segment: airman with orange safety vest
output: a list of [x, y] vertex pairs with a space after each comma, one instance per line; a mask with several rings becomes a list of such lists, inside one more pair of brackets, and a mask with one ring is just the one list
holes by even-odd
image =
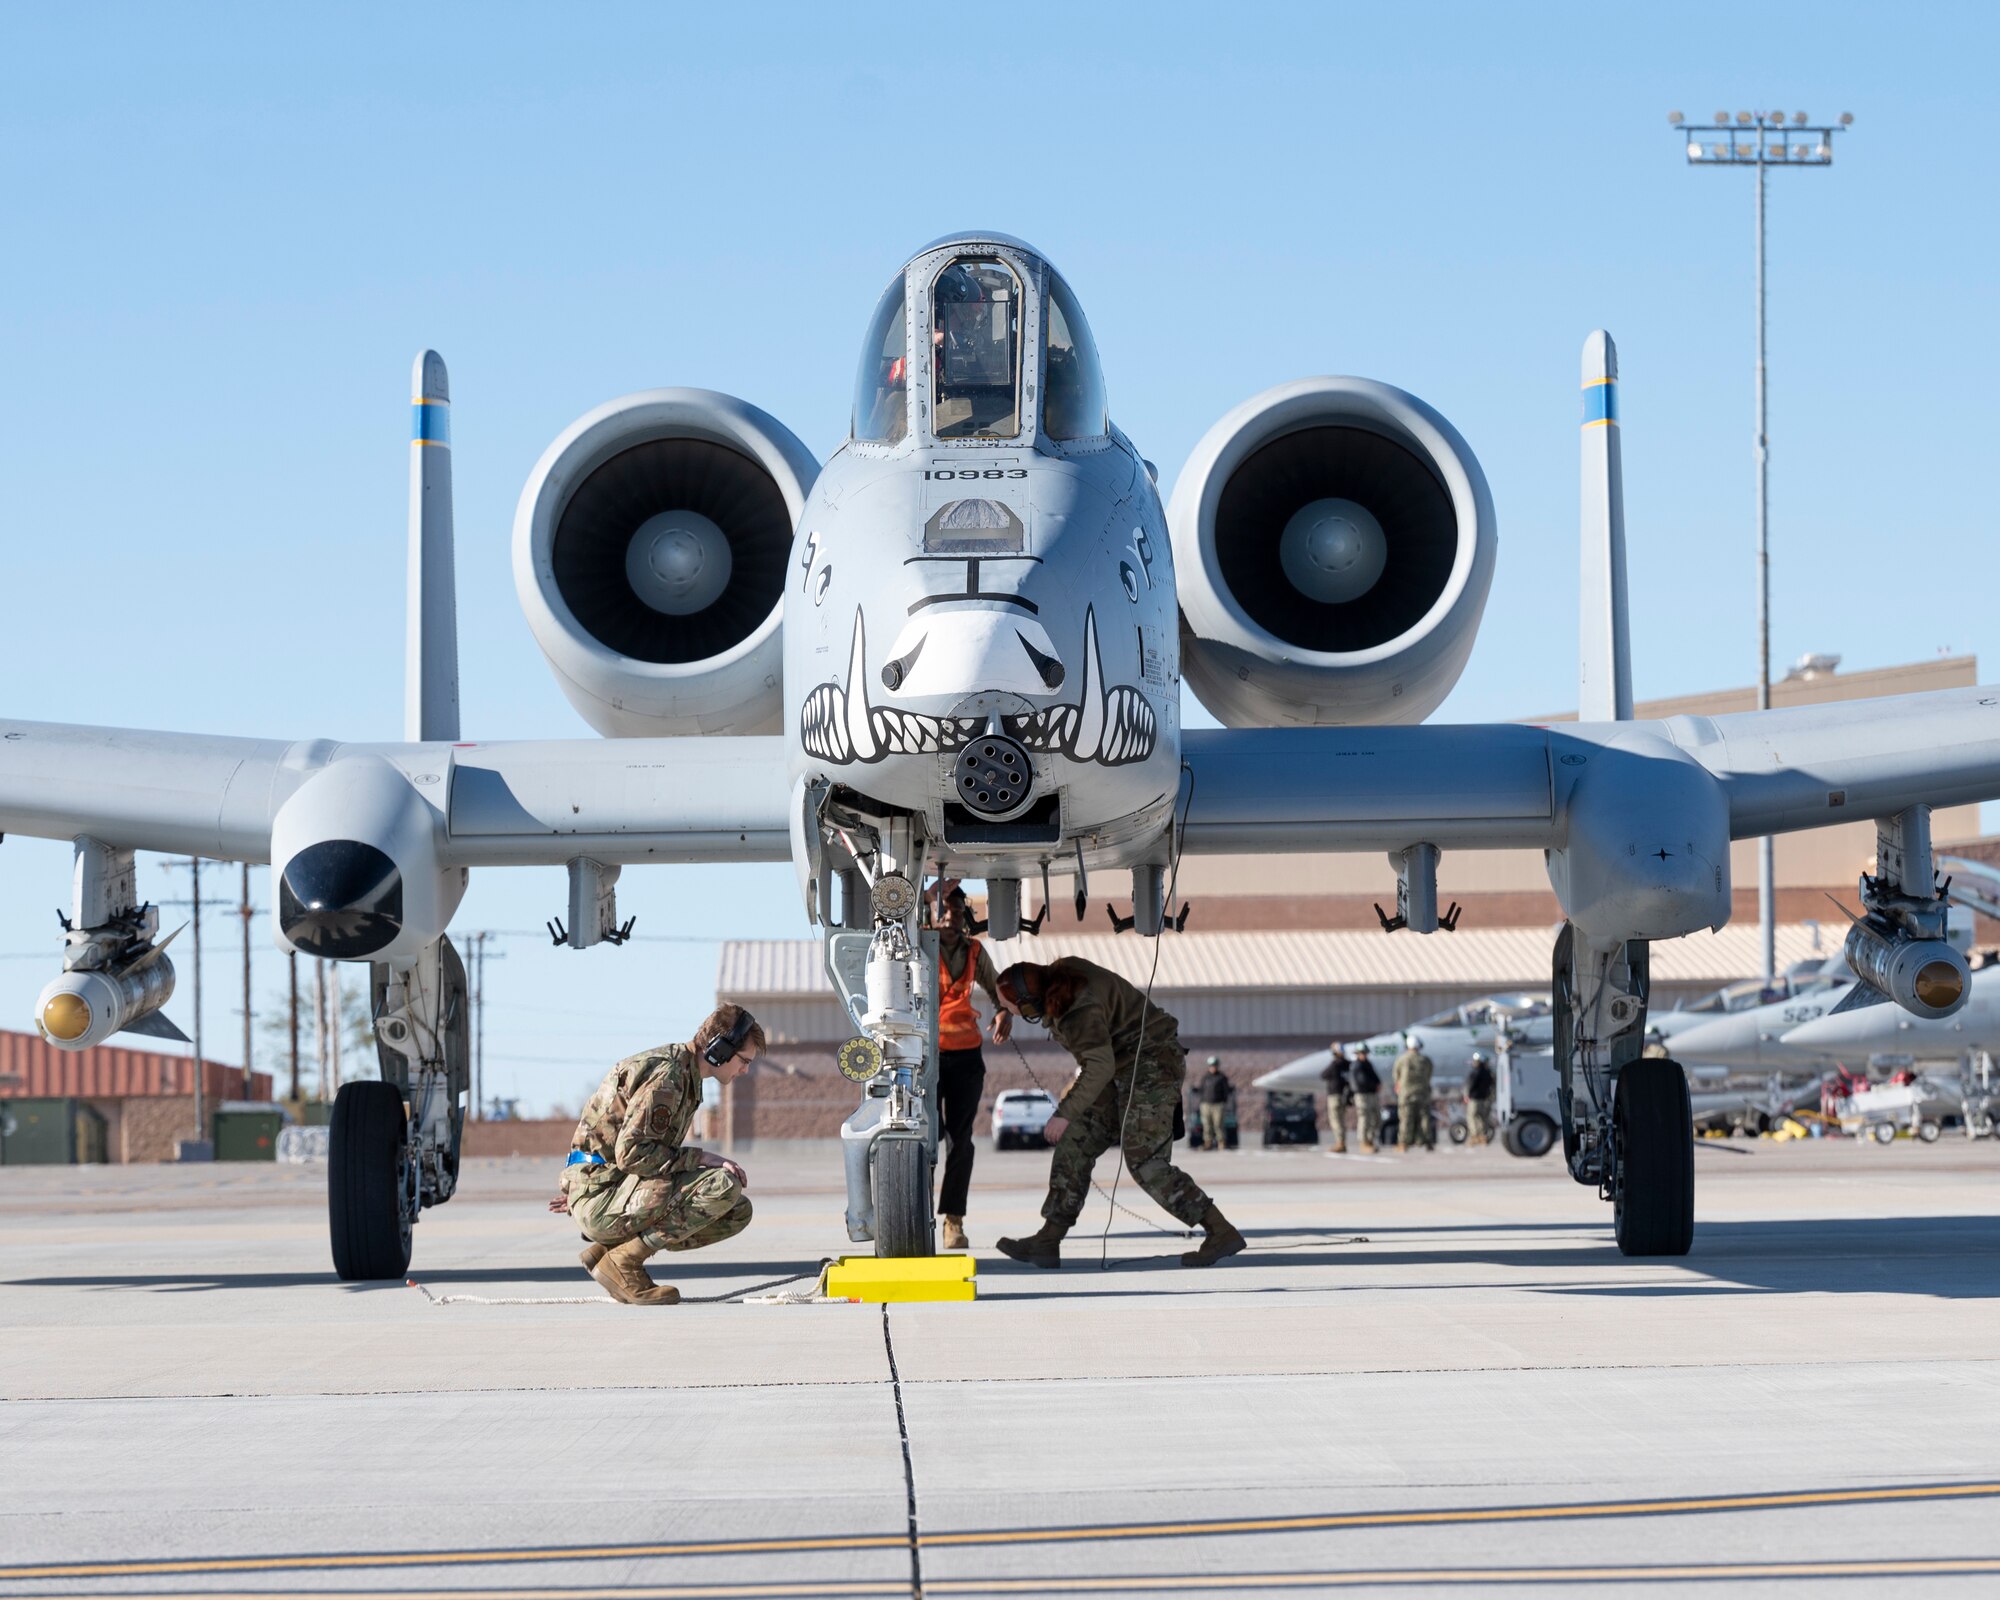
[[981, 1104], [985, 1074], [980, 1023], [971, 998], [975, 983], [987, 995], [994, 1009], [991, 1037], [996, 1044], [1008, 1039], [1013, 1019], [999, 1005], [996, 970], [986, 948], [973, 934], [964, 890], [951, 883], [941, 897], [938, 912], [940, 967], [938, 1100], [944, 1156], [938, 1206], [942, 1247], [947, 1250], [969, 1249], [963, 1224], [974, 1160], [973, 1130]]

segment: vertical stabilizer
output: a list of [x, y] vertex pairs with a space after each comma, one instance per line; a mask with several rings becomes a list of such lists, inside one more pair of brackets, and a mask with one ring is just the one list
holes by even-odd
[[449, 389], [445, 363], [435, 351], [425, 350], [416, 359], [413, 371], [413, 424], [410, 473], [405, 739], [457, 741], [460, 732], [456, 634]]
[[1579, 719], [1588, 722], [1633, 719], [1616, 349], [1609, 334], [1599, 329], [1587, 337], [1582, 356], [1580, 641], [1579, 646]]

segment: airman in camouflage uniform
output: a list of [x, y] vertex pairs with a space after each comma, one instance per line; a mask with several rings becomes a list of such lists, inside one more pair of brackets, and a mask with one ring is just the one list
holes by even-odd
[[1433, 1064], [1412, 1038], [1393, 1065], [1393, 1084], [1398, 1097], [1400, 1115], [1397, 1148], [1400, 1154], [1413, 1144], [1421, 1144], [1427, 1149], [1435, 1147], [1435, 1130], [1431, 1115]]
[[710, 1066], [702, 1057], [709, 1040], [734, 1034], [744, 1013], [733, 1004], [716, 1010], [688, 1044], [669, 1044], [625, 1058], [612, 1069], [583, 1111], [560, 1182], [564, 1205], [592, 1242], [579, 1259], [612, 1297], [631, 1304], [675, 1304], [676, 1289], [654, 1284], [643, 1265], [656, 1252], [697, 1249], [735, 1236], [753, 1215], [744, 1172], [735, 1162], [683, 1143], [702, 1101], [702, 1079], [710, 1075], [725, 1083], [742, 1072], [763, 1048], [763, 1030], [752, 1020], [736, 1054], [724, 1066]]
[[1020, 963], [1000, 975], [1000, 1003], [1010, 1014], [1040, 1022], [1077, 1059], [1079, 1070], [1043, 1132], [1055, 1148], [1040, 1232], [1027, 1238], [998, 1240], [1002, 1252], [1040, 1267], [1060, 1267], [1060, 1241], [1075, 1222], [1088, 1195], [1095, 1159], [1122, 1139], [1125, 1160], [1135, 1182], [1175, 1218], [1206, 1233], [1200, 1249], [1182, 1255], [1183, 1265], [1208, 1265], [1245, 1248], [1244, 1240], [1195, 1181], [1169, 1161], [1186, 1060], [1174, 1017], [1121, 977], [1092, 963], [1070, 957], [1046, 967]]

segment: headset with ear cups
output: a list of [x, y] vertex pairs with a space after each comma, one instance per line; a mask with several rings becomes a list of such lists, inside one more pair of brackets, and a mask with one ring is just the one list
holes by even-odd
[[735, 1025], [727, 1034], [719, 1034], [706, 1045], [703, 1051], [703, 1059], [708, 1065], [718, 1068], [727, 1064], [741, 1051], [751, 1032], [757, 1025], [754, 1017], [745, 1009], [739, 1008], [739, 1016]]

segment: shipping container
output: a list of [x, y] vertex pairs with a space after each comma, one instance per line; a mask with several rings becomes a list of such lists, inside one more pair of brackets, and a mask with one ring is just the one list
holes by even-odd
[[234, 1107], [217, 1111], [212, 1118], [213, 1159], [220, 1161], [275, 1161], [278, 1135], [284, 1122], [283, 1114], [275, 1107], [248, 1109]]
[[108, 1159], [105, 1117], [75, 1097], [35, 1097], [0, 1100], [0, 1165], [102, 1164]]

